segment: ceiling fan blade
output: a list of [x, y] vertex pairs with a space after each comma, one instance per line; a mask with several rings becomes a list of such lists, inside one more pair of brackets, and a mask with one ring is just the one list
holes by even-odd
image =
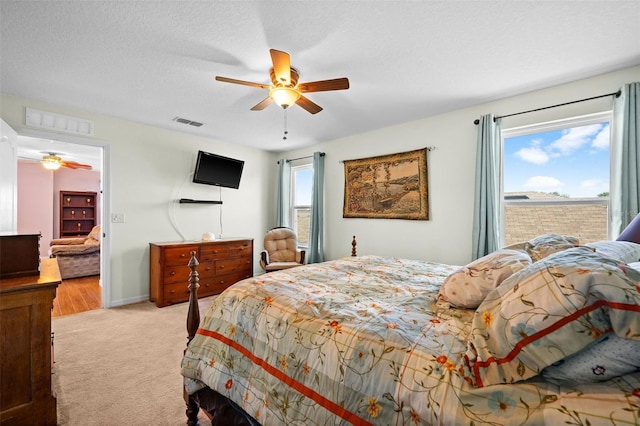
[[315, 114], [321, 111], [322, 111], [322, 107], [321, 107], [310, 100], [304, 96], [301, 95], [299, 99], [296, 102], [297, 106], [298, 105], [312, 114]]
[[65, 167], [73, 169], [79, 169], [92, 170], [92, 166], [91, 165], [83, 164], [71, 161], [62, 161], [61, 164], [62, 167]]
[[268, 106], [269, 105], [273, 103], [273, 99], [271, 97], [267, 97], [267, 98], [257, 104], [253, 107], [250, 109], [253, 111], [258, 111], [262, 110]]
[[244, 85], [257, 88], [266, 89], [270, 89], [270, 87], [272, 86], [263, 84], [257, 83], [241, 80], [224, 77], [220, 76], [216, 76], [215, 79], [218, 81], [236, 84]]
[[274, 49], [270, 49], [271, 56], [274, 70], [275, 77], [278, 83], [286, 86], [291, 84], [291, 75], [290, 56], [288, 53], [280, 51]]
[[305, 93], [310, 92], [330, 91], [337, 90], [343, 90], [349, 88], [349, 82], [348, 78], [338, 78], [336, 79], [326, 80], [310, 82], [300, 83], [298, 84], [297, 89], [301, 92]]

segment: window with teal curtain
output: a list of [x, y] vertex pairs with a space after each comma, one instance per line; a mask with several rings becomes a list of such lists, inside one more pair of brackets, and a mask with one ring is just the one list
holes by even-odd
[[502, 156], [501, 149], [500, 125], [499, 120], [494, 121], [493, 114], [481, 116], [478, 126], [477, 150], [472, 239], [472, 255], [475, 260], [498, 249], [500, 243], [499, 228], [500, 220], [501, 160]]
[[279, 167], [278, 170], [278, 182], [276, 206], [276, 227], [289, 227], [290, 193], [290, 172], [291, 168], [288, 160], [284, 159], [280, 159], [278, 162]]
[[313, 155], [313, 183], [311, 209], [310, 229], [310, 239], [307, 263], [319, 263], [324, 261], [323, 232], [323, 213], [324, 205], [323, 201], [324, 195], [324, 153], [316, 152]]
[[640, 82], [634, 82], [625, 85], [621, 90], [621, 95], [614, 100], [611, 151], [611, 188], [610, 195], [611, 199], [610, 232], [611, 236], [614, 240], [640, 211]]

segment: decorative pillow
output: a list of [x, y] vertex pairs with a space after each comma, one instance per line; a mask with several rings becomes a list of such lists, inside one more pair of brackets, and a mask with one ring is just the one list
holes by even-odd
[[535, 376], [548, 366], [579, 351], [604, 334], [612, 332], [621, 337], [640, 339], [640, 272], [586, 247], [578, 247], [553, 254], [506, 279], [500, 286], [490, 292], [478, 308], [472, 321], [465, 361], [465, 374], [471, 383], [479, 387], [493, 384], [514, 382]]
[[483, 301], [487, 294], [512, 274], [529, 266], [533, 262], [528, 254], [523, 251], [502, 249], [489, 254], [470, 263], [448, 276], [439, 290], [438, 299], [457, 307], [475, 309]]
[[640, 244], [626, 241], [598, 241], [600, 242], [588, 243], [584, 245], [594, 248], [597, 252], [621, 262], [628, 263], [636, 262], [640, 260]]
[[526, 242], [524, 249], [530, 256], [534, 262], [538, 261], [556, 252], [561, 251], [578, 246], [579, 242], [578, 238], [571, 236], [565, 236], [557, 234], [544, 234]]
[[604, 381], [616, 377], [632, 373], [640, 369], [640, 340], [625, 339], [613, 334], [607, 334], [582, 350], [547, 367], [541, 373], [547, 381], [560, 385], [564, 383], [569, 384]]

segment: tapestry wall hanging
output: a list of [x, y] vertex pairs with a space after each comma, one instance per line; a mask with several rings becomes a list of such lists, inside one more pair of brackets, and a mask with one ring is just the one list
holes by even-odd
[[428, 148], [418, 150], [375, 157], [344, 161], [345, 184], [344, 195], [343, 218], [367, 218], [428, 220], [428, 210], [427, 152]]

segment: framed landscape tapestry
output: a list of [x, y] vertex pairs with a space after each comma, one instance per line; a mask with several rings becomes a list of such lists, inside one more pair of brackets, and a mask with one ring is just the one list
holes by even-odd
[[368, 218], [428, 220], [427, 148], [418, 150], [375, 157], [344, 161], [345, 184], [344, 195], [343, 218]]

